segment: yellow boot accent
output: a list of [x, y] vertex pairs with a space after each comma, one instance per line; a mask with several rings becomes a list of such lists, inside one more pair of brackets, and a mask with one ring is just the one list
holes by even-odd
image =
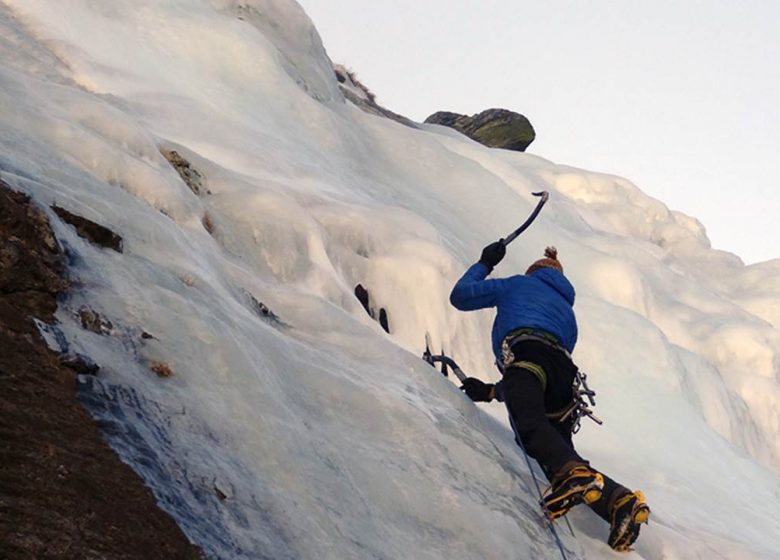
[[583, 497], [584, 504], [590, 504], [594, 503], [600, 499], [602, 495], [602, 490], [604, 483], [603, 477], [600, 473], [596, 473], [596, 478], [599, 488], [590, 490], [585, 493]]
[[582, 465], [570, 469], [546, 489], [542, 496], [541, 505], [546, 516], [550, 519], [555, 519], [565, 514], [572, 508], [581, 503], [590, 504], [600, 499], [602, 495], [604, 482], [602, 475], [586, 466]]
[[637, 498], [639, 502], [645, 506], [640, 508], [639, 509], [634, 516], [634, 521], [639, 524], [640, 523], [647, 523], [649, 519], [650, 511], [646, 506], [646, 501], [643, 492], [639, 491], [634, 492], [634, 494]]
[[644, 493], [640, 490], [625, 495], [619, 499], [613, 504], [612, 509], [613, 516], [616, 510], [629, 501], [634, 498], [636, 498], [637, 502], [645, 507], [639, 509], [634, 516], [634, 522], [639, 523], [646, 523], [649, 518], [649, 508], [646, 507], [646, 501]]
[[[646, 502], [644, 494], [640, 491], [636, 491], [624, 495], [615, 502], [611, 509], [612, 519], [608, 543], [615, 551], [629, 551], [639, 535], [641, 524], [649, 522], [650, 510]], [[620, 519], [615, 518], [619, 511], [628, 509], [630, 506], [630, 511], [622, 511]]]

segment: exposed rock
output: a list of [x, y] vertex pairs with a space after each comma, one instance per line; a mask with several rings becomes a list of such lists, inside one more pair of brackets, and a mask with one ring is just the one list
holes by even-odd
[[342, 65], [338, 64], [334, 66], [334, 72], [339, 83], [339, 88], [346, 99], [365, 112], [375, 115], [391, 119], [399, 123], [412, 128], [419, 128], [415, 122], [405, 117], [387, 109], [376, 103], [376, 97], [372, 91], [358, 80], [354, 72], [347, 69]]
[[390, 333], [388, 315], [385, 308], [380, 308], [378, 315], [370, 304], [370, 295], [367, 289], [362, 286], [362, 284], [357, 284], [354, 290], [354, 294], [370, 317], [378, 321], [385, 332]]
[[100, 316], [100, 314], [88, 307], [82, 307], [79, 311], [79, 316], [83, 328], [100, 335], [107, 335], [111, 333], [113, 329], [113, 324], [108, 320]]
[[66, 354], [60, 357], [60, 361], [62, 365], [80, 374], [91, 375], [96, 375], [100, 369], [99, 365], [97, 364], [90, 358], [81, 354], [75, 353], [73, 354]]
[[217, 497], [220, 501], [223, 501], [227, 499], [227, 495], [219, 488], [215, 485], [214, 488], [215, 493]]
[[24, 292], [38, 292], [46, 294], [56, 294], [67, 288], [67, 281], [62, 277], [65, 268], [59, 247], [49, 227], [47, 218], [43, 212], [29, 202], [29, 198], [24, 194], [12, 191], [4, 182], [0, 181], [0, 231], [2, 231], [2, 241], [0, 245], [0, 294], [10, 294]]
[[53, 325], [58, 295], [66, 290], [65, 261], [43, 211], [34, 206], [26, 195], [13, 192], [0, 180], [0, 282], [0, 503], [0, 558], [37, 559], [107, 558], [138, 559], [153, 557], [185, 560], [200, 558], [199, 550], [189, 542], [170, 516], [160, 510], [151, 491], [128, 465], [122, 462], [106, 442], [97, 425], [76, 399], [76, 373], [49, 349], [32, 317]]
[[204, 228], [213, 237], [215, 233], [215, 225], [213, 219], [207, 211], [202, 218], [201, 222]]
[[360, 284], [355, 286], [354, 292], [355, 296], [362, 305], [367, 313], [373, 318], [369, 305], [369, 294], [367, 290]]
[[336, 64], [338, 65], [334, 65], [334, 71], [338, 82], [347, 88], [348, 88], [359, 97], [366, 100], [371, 103], [376, 103], [376, 96], [369, 88], [359, 81], [355, 72], [346, 68], [345, 66]]
[[243, 290], [244, 294], [249, 300], [253, 310], [259, 317], [274, 325], [287, 327], [288, 325], [283, 322], [276, 313], [273, 312], [268, 306], [261, 302], [253, 295], [247, 291]]
[[152, 371], [162, 378], [169, 378], [174, 376], [174, 373], [171, 367], [167, 363], [156, 361], [152, 361], [149, 367]]
[[229, 499], [233, 499], [235, 496], [235, 487], [230, 483], [225, 484], [225, 483], [218, 481], [216, 477], [212, 480], [212, 486], [216, 496], [219, 501], [222, 502]]
[[486, 146], [523, 152], [535, 140], [535, 132], [529, 120], [523, 115], [504, 109], [489, 109], [475, 115], [468, 116], [450, 112], [437, 112], [427, 118], [424, 123], [442, 125], [455, 129], [472, 139]]
[[72, 213], [58, 206], [55, 205], [51, 207], [57, 215], [65, 222], [75, 227], [78, 235], [96, 245], [122, 253], [123, 251], [123, 241], [121, 237], [105, 227], [83, 217]]
[[378, 320], [381, 326], [388, 334], [390, 333], [388, 316], [385, 308], [380, 308]]
[[209, 190], [204, 187], [202, 174], [193, 167], [190, 162], [180, 155], [177, 151], [161, 148], [160, 152], [165, 157], [178, 173], [181, 178], [194, 194], [198, 195], [205, 194], [212, 194]]

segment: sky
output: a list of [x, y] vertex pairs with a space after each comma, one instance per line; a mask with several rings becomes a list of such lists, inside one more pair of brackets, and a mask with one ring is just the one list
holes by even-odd
[[634, 1], [604, 0], [551, 2], [510, 0], [373, 0], [369, 3], [357, 0], [299, 0], [317, 27], [331, 59], [354, 70], [385, 107], [419, 121], [440, 110], [471, 114], [496, 106], [526, 114], [534, 126], [538, 137], [527, 151], [559, 163], [624, 176], [671, 208], [695, 217], [704, 224], [714, 247], [738, 254], [747, 264], [780, 257], [780, 224], [775, 220], [780, 208], [780, 169], [776, 163], [780, 140], [780, 35], [775, 30], [780, 17], [780, 3], [769, 1]]

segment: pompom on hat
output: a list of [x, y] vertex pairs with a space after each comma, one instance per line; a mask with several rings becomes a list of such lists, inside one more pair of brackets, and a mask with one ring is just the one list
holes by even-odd
[[544, 254], [545, 258], [537, 260], [530, 266], [526, 272], [526, 275], [530, 275], [534, 272], [543, 268], [552, 268], [557, 270], [563, 274], [563, 269], [562, 265], [558, 260], [557, 255], [558, 253], [556, 248], [552, 246], [546, 248]]

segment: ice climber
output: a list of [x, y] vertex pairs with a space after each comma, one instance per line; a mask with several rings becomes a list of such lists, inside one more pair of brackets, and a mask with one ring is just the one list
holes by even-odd
[[461, 387], [473, 401], [489, 402], [495, 398], [505, 403], [518, 443], [539, 463], [550, 483], [542, 497], [542, 507], [547, 518], [554, 519], [564, 515], [577, 504], [584, 503], [611, 525], [608, 543], [614, 550], [627, 551], [638, 537], [641, 524], [648, 521], [650, 511], [640, 490], [633, 492], [595, 469], [575, 451], [572, 440], [572, 415], [562, 419], [575, 400], [573, 384], [577, 369], [570, 356], [576, 343], [578, 330], [573, 307], [576, 292], [565, 276], [555, 248], [547, 248], [544, 258], [533, 263], [524, 274], [498, 279], [485, 279], [505, 256], [506, 248], [501, 240], [484, 248], [479, 262], [471, 266], [454, 286], [450, 298], [452, 305], [463, 311], [495, 307], [496, 315], [492, 331], [493, 350], [503, 377], [497, 384], [485, 383], [474, 377], [467, 378]]

